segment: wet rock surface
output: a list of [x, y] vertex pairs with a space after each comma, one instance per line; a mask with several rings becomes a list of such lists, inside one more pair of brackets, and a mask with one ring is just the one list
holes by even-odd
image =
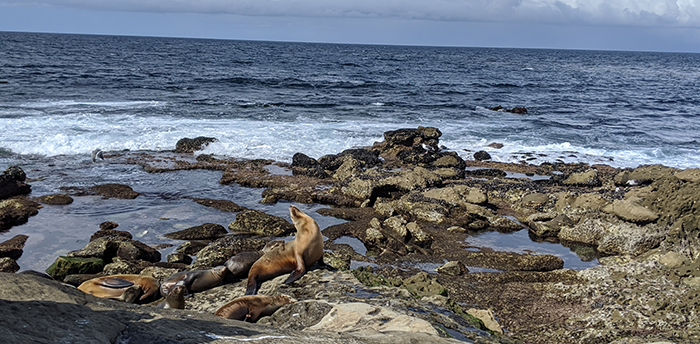
[[[184, 312], [118, 304], [104, 315], [119, 314], [118, 331], [106, 327], [99, 335], [114, 340], [148, 339], [158, 341], [202, 342], [201, 332], [217, 334], [216, 341], [228, 342], [247, 336], [263, 341], [411, 342], [469, 340], [481, 343], [640, 343], [656, 342], [693, 343], [700, 341], [699, 319], [700, 253], [700, 174], [697, 169], [680, 170], [656, 165], [621, 170], [602, 165], [547, 163], [539, 165], [501, 163], [485, 159], [463, 160], [454, 153], [439, 149], [439, 129], [420, 127], [390, 131], [375, 146], [350, 150], [314, 159], [299, 152], [291, 165], [264, 160], [247, 161], [200, 156], [196, 160], [170, 157], [168, 164], [148, 154], [129, 162], [154, 172], [203, 168], [222, 172], [220, 183], [262, 188], [262, 203], [286, 201], [332, 205], [318, 213], [348, 221], [323, 228], [326, 267], [314, 265], [306, 275], [289, 285], [283, 284], [286, 274], [262, 285], [261, 295], [287, 294], [297, 301], [254, 324], [227, 333], [223, 328], [242, 325], [209, 317], [221, 306], [245, 292], [245, 277], [226, 278], [223, 285], [189, 296]], [[58, 258], [51, 272], [55, 279], [77, 282], [91, 274], [130, 273], [149, 275], [160, 281], [179, 271], [214, 268], [239, 253], [260, 251], [269, 241], [294, 233], [294, 227], [285, 219], [242, 207], [230, 201], [194, 198], [198, 204], [238, 214], [229, 227], [234, 234], [217, 231], [205, 241], [187, 235], [169, 264], [162, 262], [159, 252], [106, 225], [85, 248]], [[563, 268], [565, 262], [555, 255], [532, 252], [506, 252], [468, 244], [469, 236], [490, 231], [508, 233], [526, 228], [534, 240], [565, 243], [585, 255], [599, 258], [601, 265], [579, 271]], [[144, 324], [155, 316], [166, 325], [180, 324], [181, 319], [199, 319], [175, 330]], [[2, 296], [2, 301], [35, 302], [29, 295], [26, 300]], [[93, 301], [80, 301], [84, 310], [92, 312]], [[8, 272], [14, 269], [10, 261], [1, 259]], [[95, 188], [85, 188], [85, 195], [96, 194]], [[80, 335], [99, 336], [91, 330]]]

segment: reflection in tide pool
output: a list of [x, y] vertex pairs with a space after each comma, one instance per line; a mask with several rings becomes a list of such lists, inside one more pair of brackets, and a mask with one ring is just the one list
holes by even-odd
[[468, 249], [473, 251], [475, 247], [481, 247], [490, 248], [497, 251], [505, 251], [519, 253], [544, 254], [550, 254], [560, 257], [564, 262], [564, 268], [581, 270], [599, 265], [595, 249], [590, 247], [572, 245], [570, 248], [560, 243], [544, 242], [536, 242], [531, 238], [527, 229], [523, 229], [519, 231], [508, 233], [501, 233], [494, 231], [480, 233], [467, 237], [465, 241], [470, 247]]

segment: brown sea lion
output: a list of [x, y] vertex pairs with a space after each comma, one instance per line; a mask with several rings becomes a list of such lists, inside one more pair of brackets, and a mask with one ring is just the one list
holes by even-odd
[[304, 213], [293, 205], [289, 207], [291, 218], [297, 231], [295, 239], [277, 247], [265, 254], [253, 264], [248, 275], [247, 288], [245, 295], [255, 295], [263, 282], [269, 280], [286, 273], [292, 272], [284, 283], [288, 284], [298, 279], [306, 273], [306, 269], [313, 264], [321, 259], [323, 255], [323, 239], [318, 225], [314, 219]]
[[171, 289], [176, 285], [184, 285], [187, 289], [187, 293], [199, 292], [210, 289], [219, 285], [223, 280], [227, 270], [226, 266], [218, 266], [211, 269], [205, 270], [195, 270], [178, 272], [170, 276], [163, 281], [160, 286], [160, 292], [162, 296], [166, 297]]
[[214, 314], [224, 318], [252, 322], [256, 322], [261, 316], [268, 316], [272, 314], [278, 309], [284, 305], [293, 303], [287, 295], [266, 296], [262, 295], [247, 295], [235, 299], [218, 309]]
[[79, 290], [97, 297], [113, 299], [133, 303], [140, 294], [139, 300], [142, 301], [155, 296], [159, 289], [159, 285], [157, 281], [150, 277], [132, 274], [122, 274], [118, 275], [114, 275], [94, 278], [84, 282], [78, 287]]
[[280, 240], [275, 240], [267, 243], [263, 249], [259, 251], [246, 252], [242, 252], [235, 255], [228, 260], [225, 265], [236, 280], [247, 276], [250, 269], [255, 262], [266, 253], [279, 246], [283, 245], [285, 243]]
[[160, 304], [156, 306], [157, 308], [172, 309], [185, 309], [185, 299], [184, 297], [188, 289], [183, 285], [175, 285], [169, 292], [165, 298]]

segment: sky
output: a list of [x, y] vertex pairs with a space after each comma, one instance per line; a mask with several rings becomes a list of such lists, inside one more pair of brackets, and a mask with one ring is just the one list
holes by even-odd
[[313, 42], [409, 45], [571, 49], [688, 52], [700, 53], [700, 0], [182, 0], [69, 0], [23, 1], [0, 0], [0, 31], [44, 32], [205, 38]]

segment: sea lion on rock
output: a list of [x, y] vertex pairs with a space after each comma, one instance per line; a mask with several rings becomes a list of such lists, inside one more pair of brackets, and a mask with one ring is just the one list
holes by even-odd
[[165, 298], [160, 304], [156, 306], [157, 308], [170, 309], [185, 309], [185, 299], [184, 297], [188, 289], [183, 285], [175, 285], [168, 293]]
[[263, 249], [259, 251], [247, 252], [242, 252], [235, 255], [228, 260], [225, 265], [234, 277], [232, 278], [242, 278], [248, 275], [249, 270], [258, 259], [271, 250], [284, 244], [284, 242], [280, 240], [275, 240], [267, 243]]
[[200, 292], [218, 286], [223, 280], [227, 270], [226, 266], [219, 266], [206, 270], [195, 270], [178, 272], [170, 276], [163, 281], [160, 286], [160, 291], [162, 296], [166, 297], [172, 288], [176, 285], [182, 285], [186, 287], [188, 293]]
[[255, 295], [263, 282], [292, 271], [289, 277], [284, 283], [288, 284], [298, 279], [305, 274], [307, 268], [321, 259], [323, 255], [323, 238], [318, 225], [314, 219], [304, 213], [292, 204], [289, 208], [291, 218], [297, 231], [295, 239], [277, 247], [265, 254], [253, 264], [248, 275], [247, 288], [245, 295]]
[[94, 278], [84, 282], [78, 287], [79, 290], [97, 297], [114, 299], [131, 303], [135, 302], [137, 297], [141, 295], [139, 300], [142, 301], [155, 296], [159, 289], [159, 285], [157, 281], [150, 277], [132, 274], [122, 274], [118, 275], [114, 275]]
[[268, 316], [272, 314], [278, 309], [284, 305], [293, 303], [287, 295], [266, 296], [262, 295], [247, 295], [235, 299], [218, 309], [214, 315], [228, 319], [255, 322], [262, 316]]

